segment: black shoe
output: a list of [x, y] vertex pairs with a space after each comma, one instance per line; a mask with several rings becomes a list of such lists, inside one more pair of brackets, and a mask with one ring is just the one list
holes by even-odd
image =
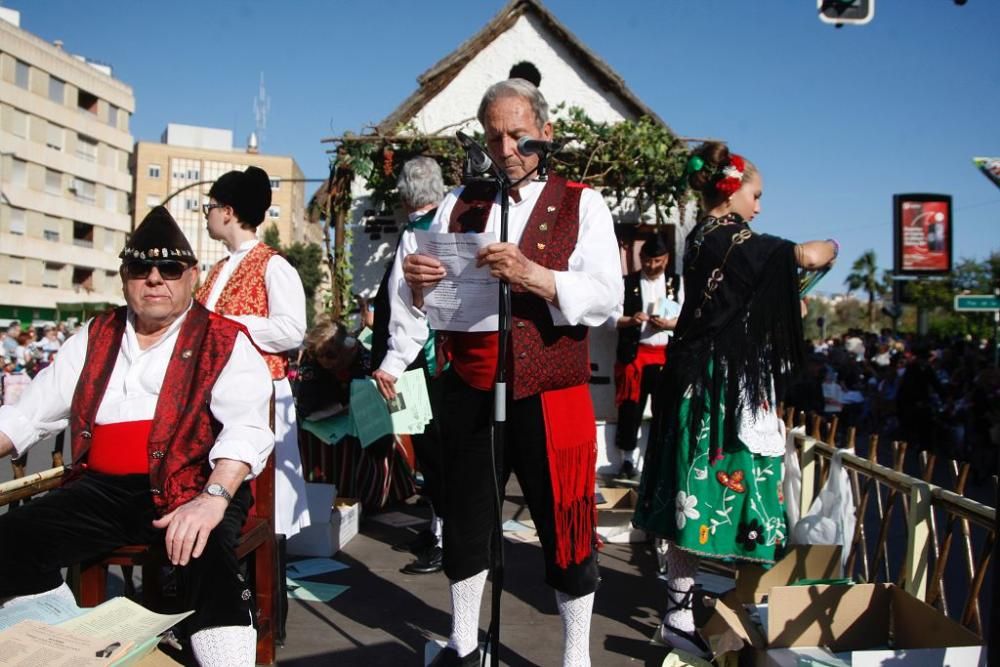
[[419, 555], [416, 560], [408, 564], [401, 569], [401, 572], [408, 574], [426, 574], [438, 572], [443, 569], [443, 551], [441, 547], [436, 546], [432, 546], [423, 553]]
[[402, 552], [408, 552], [416, 554], [424, 551], [437, 544], [437, 538], [433, 532], [426, 529], [422, 531], [411, 541], [395, 545], [391, 548], [395, 551]]
[[619, 478], [626, 479], [634, 479], [637, 475], [634, 463], [630, 460], [625, 460], [622, 464], [619, 473]]
[[459, 657], [454, 648], [446, 647], [437, 654], [434, 660], [430, 663], [429, 667], [479, 667], [480, 661], [479, 651], [477, 649], [465, 657]]

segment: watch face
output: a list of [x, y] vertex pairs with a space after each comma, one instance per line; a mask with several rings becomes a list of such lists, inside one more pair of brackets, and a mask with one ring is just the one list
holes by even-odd
[[205, 493], [212, 496], [221, 497], [230, 500], [231, 496], [221, 484], [215, 483], [211, 483], [205, 489]]

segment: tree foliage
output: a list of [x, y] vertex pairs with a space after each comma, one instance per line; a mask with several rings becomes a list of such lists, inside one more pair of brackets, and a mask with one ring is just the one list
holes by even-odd
[[868, 294], [867, 309], [867, 327], [870, 332], [875, 327], [876, 315], [875, 301], [882, 296], [882, 285], [878, 277], [878, 264], [875, 250], [868, 249], [852, 263], [851, 271], [844, 280], [849, 292], [856, 290], [863, 290]]
[[297, 242], [287, 246], [282, 246], [280, 239], [280, 234], [276, 225], [272, 223], [265, 230], [261, 240], [265, 244], [280, 252], [299, 275], [306, 297], [306, 304], [307, 326], [311, 327], [315, 317], [315, 302], [317, 291], [324, 279], [323, 256], [323, 250], [318, 244]]

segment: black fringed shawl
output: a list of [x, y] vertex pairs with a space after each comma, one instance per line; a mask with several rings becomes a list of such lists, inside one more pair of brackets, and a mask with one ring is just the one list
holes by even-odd
[[[754, 233], [737, 214], [719, 218], [707, 217], [697, 224], [687, 239], [684, 260], [685, 302], [670, 347], [661, 401], [667, 409], [657, 411], [669, 423], [654, 424], [654, 431], [669, 436], [675, 432], [679, 401], [690, 388], [692, 400], [688, 428], [692, 438], [697, 438], [704, 415], [705, 391], [712, 398], [710, 427], [712, 462], [720, 458], [724, 444], [736, 442], [740, 410], [747, 406], [759, 408], [769, 397], [772, 380], [779, 397], [787, 379], [803, 359], [804, 354], [794, 242], [770, 235]], [[724, 398], [723, 433], [717, 432], [723, 402]]]

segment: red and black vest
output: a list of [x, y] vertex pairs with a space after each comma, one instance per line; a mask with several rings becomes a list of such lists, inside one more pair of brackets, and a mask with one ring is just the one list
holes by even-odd
[[[511, 286], [512, 334], [508, 364], [514, 399], [587, 383], [590, 377], [587, 326], [555, 326], [546, 300], [519, 287]], [[554, 271], [565, 271], [578, 239], [580, 198], [585, 185], [572, 182], [553, 174], [549, 178], [532, 211], [518, 246], [526, 258]], [[447, 332], [445, 343], [456, 372], [468, 385], [485, 390], [491, 388], [494, 380], [497, 354], [497, 332], [469, 333]], [[496, 194], [492, 188], [468, 186], [462, 192], [451, 213], [449, 232], [459, 233], [484, 231]]]
[[[216, 380], [229, 359], [238, 333], [247, 331], [241, 325], [209, 311], [197, 303], [193, 303], [179, 331], [158, 398], [148, 443], [150, 489], [155, 507], [162, 516], [201, 493], [211, 472], [208, 455], [222, 426], [210, 413], [211, 392]], [[121, 307], [96, 316], [89, 326], [86, 358], [74, 394], [71, 407], [72, 452], [74, 464], [85, 463], [97, 413], [116, 363], [126, 326], [126, 307]]]
[[[265, 278], [267, 265], [271, 258], [280, 253], [264, 243], [260, 242], [252, 248], [240, 262], [229, 278], [214, 306], [214, 311], [219, 314], [229, 316], [251, 315], [266, 318], [269, 314], [269, 303]], [[272, 379], [277, 380], [287, 376], [288, 362], [286, 355], [282, 353], [273, 353], [260, 351], [270, 370]], [[212, 267], [206, 280], [196, 291], [195, 298], [202, 306], [207, 302], [215, 282], [228, 258], [219, 261]]]

